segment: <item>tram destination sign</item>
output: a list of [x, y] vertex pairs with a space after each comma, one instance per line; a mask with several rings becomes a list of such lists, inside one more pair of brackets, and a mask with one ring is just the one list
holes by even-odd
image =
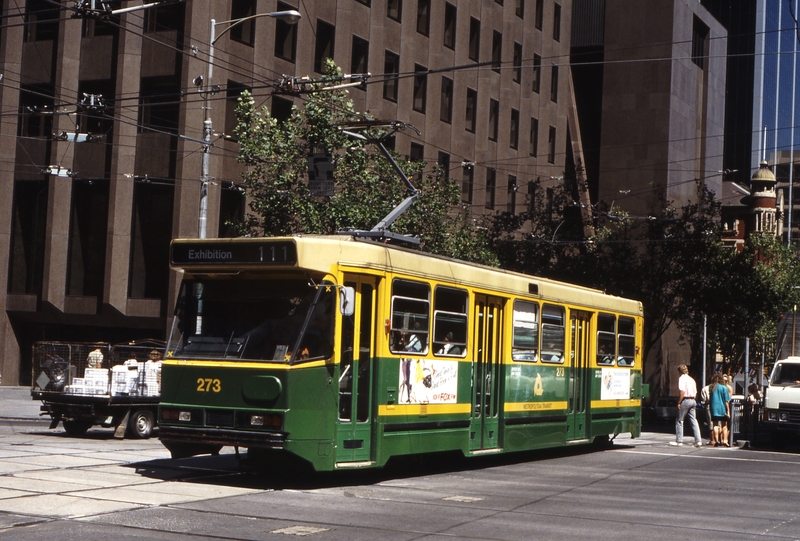
[[261, 242], [228, 242], [200, 241], [184, 243], [173, 243], [171, 247], [171, 264], [179, 266], [204, 265], [228, 265], [247, 264], [270, 265], [296, 265], [297, 259], [295, 243], [289, 241]]

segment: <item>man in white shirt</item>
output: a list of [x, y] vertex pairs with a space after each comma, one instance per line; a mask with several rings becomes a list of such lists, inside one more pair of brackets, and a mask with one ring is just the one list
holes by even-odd
[[679, 446], [683, 446], [684, 418], [688, 414], [695, 438], [695, 447], [701, 447], [702, 443], [699, 425], [696, 418], [696, 404], [697, 386], [695, 380], [688, 375], [688, 367], [683, 364], [678, 367], [678, 371], [681, 375], [678, 381], [679, 396], [678, 399], [678, 413], [675, 426], [676, 430], [676, 442], [670, 442], [670, 445]]

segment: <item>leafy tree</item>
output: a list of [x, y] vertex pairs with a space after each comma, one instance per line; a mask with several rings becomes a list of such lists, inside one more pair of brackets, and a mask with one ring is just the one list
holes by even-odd
[[[796, 251], [787, 248], [771, 235], [752, 235], [741, 253], [723, 244], [720, 220], [721, 205], [707, 189], [700, 187], [695, 201], [678, 208], [671, 202], [656, 199], [652, 207], [659, 210], [644, 220], [636, 220], [600, 202], [594, 209], [594, 236], [584, 240], [582, 224], [567, 185], [550, 188], [548, 195], [538, 186], [527, 217], [534, 233], [522, 241], [500, 232], [492, 236], [493, 246], [500, 256], [502, 265], [533, 274], [573, 282], [642, 301], [645, 315], [645, 355], [651, 353], [670, 327], [677, 327], [697, 362], [702, 357], [701, 338], [704, 315], [706, 319], [710, 346], [721, 353], [726, 362], [732, 363], [741, 358], [746, 337], [759, 337], [758, 344], [774, 342], [774, 325], [779, 312], [791, 308], [792, 284], [800, 283]], [[646, 377], [656, 389], [660, 384], [660, 365], [650, 365]]]
[[[346, 134], [342, 128], [354, 122], [365, 123], [367, 115], [356, 112], [345, 90], [327, 90], [333, 81], [341, 80], [341, 71], [330, 61], [327, 65], [327, 75], [307, 97], [304, 107], [293, 107], [290, 118], [282, 122], [272, 117], [267, 107], [257, 108], [251, 95], [244, 93], [238, 102], [236, 134], [240, 143], [239, 161], [248, 165], [244, 177], [251, 212], [239, 226], [241, 234], [273, 236], [301, 233], [330, 234], [345, 230], [370, 230], [410, 194], [392, 166], [375, 145]], [[393, 153], [394, 159], [420, 192], [419, 198], [391, 227], [391, 231], [420, 236], [422, 250], [467, 260], [496, 265], [499, 261], [490, 250], [487, 235], [460, 205], [460, 187], [440, 169], [425, 171], [423, 162], [414, 162]], [[316, 197], [310, 190], [308, 181], [309, 155], [322, 153], [330, 156], [334, 179], [334, 195]], [[378, 138], [387, 132], [376, 128], [359, 131], [369, 137]]]

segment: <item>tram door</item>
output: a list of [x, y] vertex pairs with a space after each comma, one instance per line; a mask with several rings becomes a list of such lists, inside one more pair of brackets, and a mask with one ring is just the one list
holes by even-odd
[[352, 462], [369, 461], [371, 457], [372, 427], [373, 358], [374, 344], [375, 278], [360, 276], [346, 276], [344, 285], [355, 288], [355, 310], [353, 315], [343, 317], [340, 340], [341, 348], [338, 388], [338, 410], [336, 462]]
[[591, 334], [590, 329], [591, 313], [579, 311], [571, 311], [570, 321], [571, 325], [570, 358], [571, 362], [569, 384], [569, 426], [567, 440], [583, 439], [587, 437], [587, 423], [589, 411], [591, 384], [589, 369]]
[[472, 408], [470, 434], [470, 451], [476, 451], [487, 449], [494, 449], [499, 446], [498, 437], [499, 416], [501, 404], [500, 395], [500, 387], [502, 363], [502, 299], [485, 296], [477, 296], [475, 300], [473, 321], [474, 353], [472, 368]]

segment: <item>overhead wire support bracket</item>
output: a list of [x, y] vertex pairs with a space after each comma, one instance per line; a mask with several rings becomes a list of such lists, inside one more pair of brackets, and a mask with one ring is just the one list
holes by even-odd
[[[302, 77], [283, 75], [275, 87], [275, 93], [280, 94], [298, 95], [316, 92], [323, 92], [361, 86], [365, 85], [367, 80], [371, 76], [370, 72], [365, 74], [346, 74], [340, 77], [325, 77], [318, 79], [313, 79], [307, 76]], [[329, 86], [319, 86], [325, 84], [336, 83]]]
[[[387, 230], [420, 196], [420, 191], [414, 186], [386, 148], [383, 142], [400, 130], [407, 128], [411, 129], [420, 135], [420, 131], [412, 125], [399, 121], [388, 121], [366, 120], [365, 121], [349, 122], [342, 125], [342, 133], [369, 143], [376, 145], [403, 181], [407, 188], [407, 197], [402, 201], [387, 215], [369, 231], [357, 230], [349, 230], [339, 231], [339, 234], [352, 235], [356, 237], [369, 238], [391, 242], [398, 242], [415, 246], [420, 244], [419, 237], [395, 233]], [[372, 128], [382, 128], [387, 130], [379, 137], [354, 132], [353, 129], [369, 129]]]
[[[182, 2], [185, 0], [167, 0], [134, 6], [126, 8], [112, 9], [109, 1], [105, 0], [77, 0], [71, 9], [74, 11], [72, 18], [104, 19], [113, 16], [129, 12], [142, 10], [163, 5], [173, 4]], [[58, 3], [51, 0], [49, 0], [53, 3]]]

